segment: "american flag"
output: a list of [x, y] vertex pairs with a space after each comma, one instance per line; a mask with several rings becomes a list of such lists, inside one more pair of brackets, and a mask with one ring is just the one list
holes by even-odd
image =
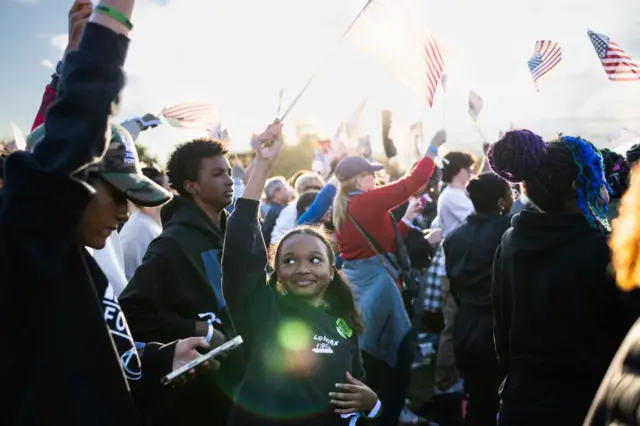
[[561, 61], [562, 57], [561, 48], [557, 42], [549, 40], [540, 40], [536, 42], [534, 53], [528, 61], [528, 66], [531, 72], [533, 79], [536, 84], [538, 79], [547, 73], [557, 65]]
[[367, 11], [360, 19], [352, 38], [360, 49], [375, 57], [389, 73], [416, 92], [428, 105], [432, 106], [436, 89], [442, 78], [444, 67], [444, 61], [438, 43], [430, 34], [416, 7], [416, 3], [411, 0], [376, 0], [368, 7]]
[[434, 97], [438, 84], [441, 80], [444, 68], [444, 62], [436, 41], [433, 37], [428, 37], [425, 47], [425, 54], [424, 58], [426, 77], [426, 101], [430, 108], [432, 106]]
[[206, 130], [210, 132], [218, 125], [217, 109], [212, 104], [201, 102], [186, 102], [164, 108], [160, 114], [166, 119], [168, 123], [174, 127], [198, 129]]
[[616, 81], [633, 81], [640, 80], [640, 67], [615, 43], [610, 40], [607, 36], [588, 30], [588, 35], [592, 43], [603, 66], [609, 80]]

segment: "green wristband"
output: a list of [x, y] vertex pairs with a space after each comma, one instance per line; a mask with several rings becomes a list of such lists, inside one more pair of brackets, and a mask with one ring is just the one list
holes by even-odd
[[133, 30], [133, 25], [129, 19], [123, 14], [117, 10], [113, 8], [103, 5], [97, 5], [94, 10], [95, 12], [103, 14], [110, 17], [125, 26], [129, 30]]

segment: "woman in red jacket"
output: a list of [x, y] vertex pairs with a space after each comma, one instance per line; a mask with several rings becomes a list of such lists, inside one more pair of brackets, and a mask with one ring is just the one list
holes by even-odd
[[[361, 157], [347, 157], [338, 164], [336, 173], [340, 186], [334, 205], [333, 218], [340, 254], [344, 262], [343, 270], [358, 296], [358, 302], [365, 321], [365, 331], [360, 337], [363, 359], [367, 373], [367, 382], [378, 394], [385, 405], [380, 421], [380, 425], [396, 425], [405, 400], [414, 348], [411, 323], [405, 309], [400, 292], [396, 284], [398, 273], [385, 259], [383, 253], [393, 255], [398, 247], [391, 210], [405, 202], [428, 183], [435, 166], [433, 160], [438, 155], [438, 148], [446, 141], [446, 132], [440, 131], [433, 138], [426, 154], [406, 177], [387, 185], [376, 187], [374, 173], [383, 167], [370, 163]], [[408, 232], [411, 222], [406, 215], [397, 227], [404, 238]], [[408, 208], [409, 216], [413, 209]]]

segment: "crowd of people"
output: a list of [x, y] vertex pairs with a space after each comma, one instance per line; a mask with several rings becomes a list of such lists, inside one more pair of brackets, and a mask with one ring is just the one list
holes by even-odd
[[[563, 136], [548, 142], [531, 130], [512, 130], [488, 147], [485, 159], [462, 152], [440, 153], [447, 132], [437, 131], [424, 154], [403, 177], [390, 182], [379, 177], [383, 167], [355, 154], [336, 158], [327, 176], [303, 169], [290, 178], [271, 174], [282, 145], [282, 122], [276, 120], [254, 140], [255, 160], [245, 169], [232, 166], [224, 142], [202, 138], [178, 144], [164, 169], [139, 163], [134, 138], [148, 127], [142, 119], [113, 123], [121, 95], [134, 0], [101, 0], [98, 5], [76, 0], [70, 11], [69, 46], [46, 90], [25, 149], [2, 157], [0, 189], [0, 335], [6, 346], [0, 358], [0, 377], [7, 390], [0, 414], [1, 425], [284, 425], [293, 426], [429, 424], [433, 426], [628, 425], [640, 423], [638, 354], [640, 301], [636, 288], [640, 282], [640, 178], [634, 165], [640, 155], [636, 146], [624, 157], [579, 137]], [[163, 386], [160, 378], [239, 335], [242, 345], [189, 371], [171, 386]], [[426, 396], [416, 397], [416, 382], [427, 383]]]

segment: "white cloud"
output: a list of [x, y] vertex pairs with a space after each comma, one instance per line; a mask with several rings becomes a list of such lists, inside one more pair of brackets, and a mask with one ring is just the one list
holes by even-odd
[[40, 63], [40, 64], [46, 68], [50, 69], [54, 69], [55, 67], [55, 66], [50, 60], [46, 59], [42, 59]]
[[[467, 112], [467, 96], [471, 88], [484, 98], [484, 109], [478, 121], [483, 132], [491, 141], [511, 123], [536, 130], [548, 138], [561, 131], [593, 138], [595, 143], [607, 141], [604, 137], [638, 121], [640, 114], [637, 106], [640, 95], [640, 83], [609, 83], [587, 36], [587, 27], [609, 36], [640, 62], [640, 39], [635, 34], [640, 15], [640, 4], [631, 0], [611, 0], [604, 6], [599, 0], [539, 0], [533, 3], [508, 0], [461, 0], [454, 2], [420, 1], [422, 17], [442, 45], [449, 77], [446, 99], [438, 92], [433, 109], [429, 111], [415, 94], [385, 74], [377, 63], [354, 48], [353, 38], [343, 43], [287, 119], [286, 128], [292, 133], [298, 120], [313, 118], [326, 133], [331, 134], [339, 121], [350, 113], [366, 93], [370, 100], [363, 114], [363, 125], [372, 135], [372, 142], [379, 148], [380, 110], [390, 108], [408, 122], [424, 117], [427, 135], [446, 123], [451, 145], [479, 149], [480, 138]], [[163, 105], [190, 100], [206, 100], [214, 103], [221, 109], [235, 148], [247, 149], [250, 134], [263, 128], [276, 114], [278, 90], [285, 86], [283, 108], [289, 104], [308, 77], [363, 4], [365, 0], [269, 0], [190, 0], [188, 6], [181, 0], [169, 0], [161, 5], [150, 0], [138, 0], [133, 20], [135, 25], [127, 65], [129, 79], [122, 106], [123, 115], [140, 115], [146, 112], [158, 112]], [[563, 47], [563, 61], [539, 82], [541, 92], [535, 92], [526, 63], [538, 38], [557, 40]], [[160, 127], [142, 135], [141, 141], [163, 156], [177, 143], [194, 137], [194, 132]], [[62, 51], [66, 45], [66, 34], [53, 37], [50, 43]]]
[[60, 51], [63, 52], [66, 48], [68, 41], [68, 34], [66, 33], [60, 33], [62, 34], [57, 34], [49, 37], [49, 41], [51, 46]]

